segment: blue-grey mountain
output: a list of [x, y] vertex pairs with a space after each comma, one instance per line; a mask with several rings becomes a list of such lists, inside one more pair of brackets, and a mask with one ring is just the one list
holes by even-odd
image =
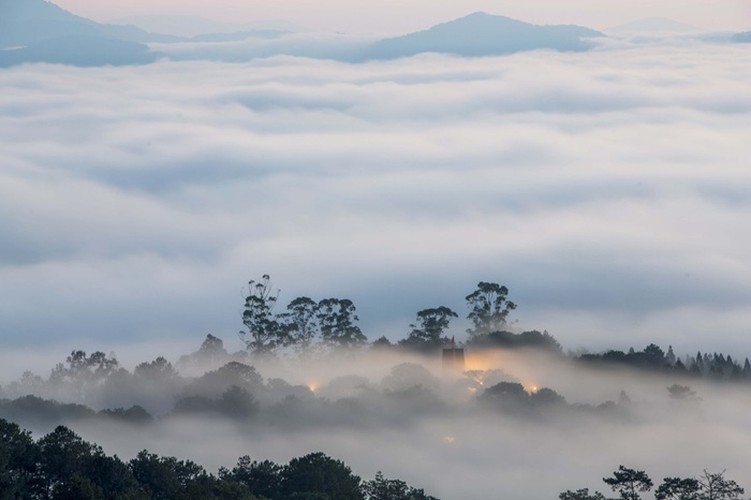
[[387, 59], [412, 56], [424, 52], [448, 53], [463, 56], [483, 56], [509, 54], [515, 52], [540, 49], [548, 49], [560, 51], [582, 51], [591, 48], [592, 43], [589, 38], [601, 37], [605, 34], [588, 28], [572, 25], [535, 25], [505, 17], [478, 12], [458, 19], [431, 27], [430, 29], [376, 42], [366, 49], [361, 59]]
[[105, 65], [140, 64], [152, 62], [159, 56], [141, 42], [152, 41], [165, 41], [171, 37], [151, 34], [132, 26], [121, 26], [100, 24], [73, 14], [49, 2], [42, 0], [0, 0], [0, 66], [8, 66], [25, 62], [43, 62], [69, 64], [84, 66]]

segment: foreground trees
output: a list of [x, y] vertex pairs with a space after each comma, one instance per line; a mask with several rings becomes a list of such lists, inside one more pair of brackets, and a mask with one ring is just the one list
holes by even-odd
[[[660, 500], [739, 500], [745, 491], [735, 481], [724, 478], [724, 471], [717, 473], [711, 473], [704, 470], [702, 475], [697, 478], [688, 478], [666, 477], [663, 482], [655, 491], [655, 499]], [[621, 500], [638, 500], [642, 498], [640, 494], [652, 490], [653, 483], [645, 471], [631, 469], [621, 465], [611, 476], [603, 478], [604, 482], [610, 486], [613, 491], [618, 493]], [[605, 500], [604, 496], [598, 492], [590, 493], [586, 488], [574, 491], [568, 490], [559, 494], [559, 500]]]
[[280, 500], [304, 499], [349, 500], [436, 500], [398, 480], [387, 480], [379, 473], [373, 481], [363, 482], [347, 465], [320, 452], [313, 453], [293, 459], [285, 466], [269, 461], [256, 462], [245, 456], [240, 458], [233, 470], [221, 469], [216, 477], [194, 462], [173, 457], [162, 457], [144, 450], [126, 464], [116, 456], [107, 456], [98, 445], [86, 442], [68, 428], [61, 426], [35, 442], [29, 433], [13, 423], [0, 418], [0, 499], [7, 500]]

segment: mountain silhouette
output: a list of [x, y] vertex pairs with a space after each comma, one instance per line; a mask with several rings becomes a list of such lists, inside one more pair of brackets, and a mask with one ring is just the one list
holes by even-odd
[[376, 42], [369, 46], [362, 54], [362, 59], [385, 59], [405, 57], [425, 52], [447, 53], [463, 56], [480, 56], [508, 54], [521, 51], [540, 49], [550, 49], [560, 51], [582, 51], [591, 48], [592, 44], [587, 38], [602, 37], [603, 33], [583, 27], [571, 25], [535, 25], [502, 16], [492, 15], [482, 12], [477, 12], [467, 16], [417, 32]]
[[0, 0], [0, 50], [0, 67], [27, 62], [50, 62], [85, 66], [109, 64], [140, 64], [154, 61], [158, 55], [150, 52], [149, 48], [141, 42], [156, 41], [168, 41], [175, 37], [152, 34], [133, 26], [124, 26], [101, 24], [71, 13], [46, 0]]

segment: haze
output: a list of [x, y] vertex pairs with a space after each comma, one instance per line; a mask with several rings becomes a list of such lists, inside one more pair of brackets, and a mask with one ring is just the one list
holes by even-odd
[[[173, 410], [182, 396], [219, 397], [233, 379], [200, 383], [204, 378], [130, 380], [122, 374], [82, 392], [80, 386], [34, 383], [34, 393], [57, 401], [83, 403], [95, 409], [141, 405], [161, 420], [144, 424], [69, 418], [63, 421], [86, 439], [102, 444], [106, 452], [129, 460], [142, 450], [194, 460], [213, 471], [222, 466], [231, 467], [241, 454], [282, 463], [316, 449], [351, 464], [354, 472], [368, 479], [381, 469], [387, 477], [399, 477], [443, 499], [521, 498], [525, 499], [553, 498], [561, 491], [583, 487], [604, 490], [600, 478], [610, 474], [619, 464], [646, 469], [657, 483], [665, 476], [695, 476], [705, 468], [724, 472], [747, 486], [749, 438], [745, 411], [750, 402], [746, 385], [711, 382], [677, 375], [588, 367], [560, 357], [528, 351], [483, 351], [467, 350], [467, 374], [442, 370], [437, 355], [431, 358], [373, 350], [336, 356], [291, 358], [281, 361], [254, 361], [263, 379], [246, 385], [260, 404], [260, 412], [249, 417], [235, 418]], [[530, 393], [552, 387], [565, 401], [518, 407], [508, 400], [493, 403], [478, 397], [499, 382], [520, 382]], [[60, 422], [42, 413], [25, 413], [19, 421], [41, 435]], [[686, 399], [671, 398], [666, 388], [671, 384], [690, 382], [693, 395]], [[197, 377], [220, 366], [223, 360], [199, 367], [182, 365], [183, 376], [191, 372]], [[31, 385], [6, 385], [1, 396], [8, 398], [20, 397]], [[44, 374], [43, 365], [30, 367]]]
[[[378, 469], [444, 499], [550, 499], [566, 489], [595, 488], [620, 464], [648, 470], [653, 479], [724, 470], [743, 485], [751, 465], [748, 414], [751, 348], [747, 339], [751, 316], [751, 233], [746, 229], [751, 212], [751, 45], [736, 33], [751, 27], [748, 1], [603, 1], [341, 2], [167, 1], [102, 2], [61, 0], [59, 6], [100, 21], [147, 16], [195, 16], [223, 29], [276, 25], [300, 27], [290, 32], [206, 39], [124, 42], [118, 47], [143, 50], [145, 64], [82, 67], [24, 62], [0, 70], [0, 411], [29, 394], [101, 410], [141, 405], [157, 419], [142, 428], [94, 418], [65, 421], [82, 436], [127, 459], [142, 449], [195, 460], [214, 471], [244, 455], [281, 462], [318, 450], [348, 463], [357, 474], [370, 479]], [[458, 313], [426, 358], [392, 347], [354, 349], [342, 355], [282, 352], [277, 360], [238, 353], [247, 347], [238, 339], [248, 282], [266, 274], [279, 294], [278, 311], [296, 297], [351, 299], [369, 343], [384, 336], [394, 344], [408, 336], [418, 311], [445, 305]], [[351, 57], [383, 35], [403, 35], [480, 10], [540, 24], [575, 24], [602, 30], [642, 18], [667, 17], [690, 26], [673, 31], [587, 33], [581, 44], [474, 58], [433, 52], [398, 58]], [[482, 281], [504, 284], [517, 307], [503, 326], [514, 333], [546, 329], [563, 347], [553, 355], [523, 350], [467, 351], [468, 372], [446, 372], [439, 364], [440, 343], [468, 341], [467, 296]], [[727, 374], [680, 372], [671, 366], [599, 369], [576, 360], [573, 352], [640, 349], [654, 343], [688, 361], [696, 352], [732, 354]], [[247, 420], [181, 413], [178, 401], [195, 395], [219, 402], [232, 381], [206, 382], [206, 373], [230, 360], [242, 360], [261, 374], [245, 388], [260, 408]], [[127, 371], [114, 371], [83, 389], [76, 377], [57, 386], [49, 373], [75, 349], [111, 353]], [[545, 386], [564, 397], [522, 410], [482, 395], [499, 382], [521, 383], [529, 399]], [[232, 353], [204, 364], [177, 361], [211, 333]], [[163, 355], [179, 369], [165, 382], [142, 383], [134, 368]], [[37, 436], [60, 422], [24, 419]], [[672, 398], [671, 384], [691, 384], [687, 399]], [[34, 57], [35, 51], [9, 46], [0, 55]]]
[[[749, 215], [749, 55], [748, 46], [688, 41], [640, 46], [611, 40], [586, 53], [529, 52], [505, 57], [468, 59], [428, 54], [402, 60], [351, 64], [280, 56], [239, 64], [192, 62], [87, 69], [42, 65], [18, 66], [0, 71], [0, 133], [2, 234], [0, 281], [0, 323], [8, 359], [18, 359], [9, 348], [42, 345], [60, 355], [75, 347], [107, 351], [136, 342], [194, 342], [210, 332], [232, 340], [239, 327], [244, 284], [268, 272], [286, 302], [299, 295], [352, 298], [368, 338], [404, 338], [417, 310], [444, 304], [465, 315], [464, 297], [480, 279], [508, 285], [519, 329], [547, 329], [568, 349], [628, 348], [658, 341], [686, 353], [709, 349], [744, 353], [751, 310], [751, 274], [745, 249], [751, 244], [744, 228]], [[458, 321], [453, 332], [461, 340], [465, 325]]]
[[158, 15], [192, 15], [231, 23], [277, 20], [290, 21], [312, 30], [352, 33], [373, 33], [397, 35], [421, 29], [480, 10], [541, 24], [576, 24], [602, 29], [647, 17], [664, 17], [710, 30], [743, 30], [751, 27], [751, 7], [745, 0], [722, 0], [709, 3], [703, 0], [665, 1], [657, 2], [642, 0], [625, 3], [614, 0], [568, 0], [564, 2], [553, 0], [536, 0], [524, 2], [505, 0], [472, 0], [467, 2], [411, 0], [405, 2], [361, 0], [352, 1], [330, 0], [313, 4], [303, 0], [264, 1], [222, 0], [216, 2], [161, 0], [136, 0], [129, 2], [94, 2], [90, 0], [61, 0], [58, 5], [101, 22], [129, 16]]

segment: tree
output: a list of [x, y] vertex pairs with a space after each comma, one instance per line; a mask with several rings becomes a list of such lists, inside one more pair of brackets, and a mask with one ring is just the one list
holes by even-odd
[[129, 468], [134, 476], [152, 500], [171, 500], [195, 498], [206, 498], [206, 496], [193, 496], [186, 494], [188, 489], [193, 489], [205, 482], [207, 474], [203, 467], [191, 461], [178, 460], [174, 457], [160, 457], [143, 449], [134, 459], [129, 462]]
[[233, 418], [246, 418], [252, 416], [257, 413], [259, 405], [252, 396], [246, 389], [233, 385], [226, 390], [222, 395], [218, 405], [220, 411], [226, 416]]
[[247, 331], [240, 331], [239, 335], [248, 350], [258, 355], [270, 354], [277, 347], [287, 344], [286, 331], [273, 314], [273, 309], [278, 298], [279, 292], [272, 293], [269, 275], [263, 275], [261, 281], [257, 282], [251, 280], [248, 284], [248, 295], [245, 299], [244, 310], [242, 317]]
[[282, 492], [289, 498], [319, 498], [331, 500], [365, 500], [360, 488], [361, 479], [352, 473], [350, 468], [340, 461], [332, 458], [320, 452], [316, 452], [291, 460], [281, 473], [282, 481]]
[[85, 399], [88, 390], [101, 384], [118, 369], [118, 361], [113, 357], [109, 357], [101, 351], [97, 351], [88, 356], [84, 350], [74, 350], [66, 359], [67, 365], [60, 363], [51, 371], [50, 380], [53, 384], [70, 384], [77, 390], [79, 399]]
[[396, 479], [386, 479], [383, 475], [381, 471], [377, 471], [375, 479], [363, 483], [362, 488], [362, 492], [367, 500], [437, 500], [436, 498], [425, 494], [424, 490], [409, 487], [406, 482]]
[[40, 439], [38, 443], [40, 454], [40, 472], [38, 479], [42, 498], [81, 500], [128, 499], [144, 498], [138, 495], [138, 484], [128, 468], [118, 457], [108, 457], [98, 445], [87, 443], [67, 427], [58, 426], [54, 431]]
[[740, 487], [734, 480], [728, 480], [724, 478], [724, 471], [717, 473], [710, 473], [705, 470], [698, 480], [700, 491], [699, 500], [734, 500], [739, 499], [744, 492], [744, 488]]
[[347, 299], [328, 298], [320, 301], [318, 305], [318, 310], [316, 316], [319, 322], [323, 343], [332, 347], [345, 347], [347, 348], [361, 346], [367, 341], [367, 337], [362, 333], [359, 327], [355, 324], [359, 319], [356, 314], [356, 309], [351, 300]]
[[606, 500], [605, 496], [598, 492], [591, 493], [590, 495], [588, 487], [574, 491], [568, 490], [559, 494], [559, 500]]
[[281, 472], [284, 468], [270, 460], [266, 460], [259, 462], [251, 459], [246, 455], [239, 458], [236, 466], [230, 471], [226, 469], [220, 469], [219, 474], [221, 479], [234, 481], [245, 485], [252, 494], [265, 498], [276, 498], [281, 490]]
[[464, 298], [471, 310], [467, 317], [473, 324], [473, 328], [466, 330], [472, 336], [489, 333], [502, 330], [507, 323], [507, 318], [509, 313], [516, 308], [516, 304], [508, 300], [507, 297], [509, 292], [507, 287], [495, 283], [483, 282], [479, 282], [475, 291]]
[[438, 347], [444, 343], [445, 339], [442, 338], [443, 333], [449, 326], [450, 321], [452, 317], [459, 317], [456, 313], [448, 307], [441, 306], [436, 308], [423, 309], [417, 313], [417, 320], [415, 324], [411, 324], [412, 331], [404, 342], [405, 344], [424, 347]]
[[648, 491], [652, 488], [653, 484], [651, 480], [648, 476], [645, 471], [637, 471], [620, 465], [618, 470], [614, 472], [612, 477], [603, 478], [603, 481], [610, 486], [613, 491], [620, 493], [620, 498], [624, 500], [640, 500], [639, 492], [644, 492]]
[[35, 478], [38, 474], [39, 449], [28, 431], [22, 429], [16, 424], [0, 418], [0, 499], [12, 499], [33, 498]]
[[294, 299], [287, 307], [287, 312], [280, 315], [280, 319], [284, 322], [287, 332], [289, 342], [294, 345], [300, 350], [304, 350], [310, 347], [311, 343], [318, 333], [317, 315], [318, 311], [318, 304], [313, 299], [304, 296]]
[[666, 477], [654, 493], [657, 500], [699, 500], [700, 483], [695, 479], [691, 477], [686, 479], [674, 477]]
[[160, 356], [151, 362], [143, 362], [136, 366], [134, 370], [134, 375], [145, 380], [156, 382], [157, 381], [167, 381], [178, 377], [179, 376], [173, 367], [171, 363], [161, 356]]

